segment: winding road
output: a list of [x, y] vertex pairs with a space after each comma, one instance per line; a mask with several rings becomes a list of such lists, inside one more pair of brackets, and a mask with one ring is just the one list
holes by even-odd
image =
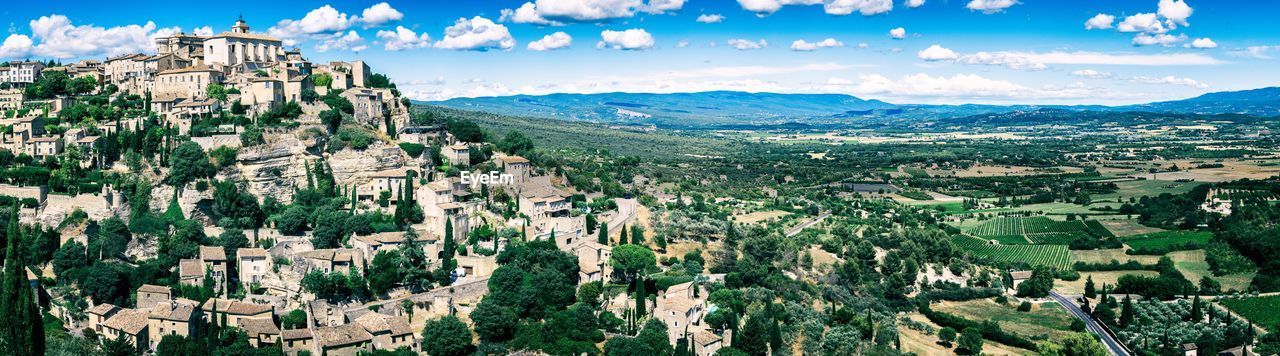
[[1087, 330], [1094, 334], [1099, 336], [1111, 355], [1118, 356], [1129, 356], [1130, 354], [1121, 344], [1121, 343], [1105, 331], [1101, 325], [1100, 325], [1086, 313], [1076, 305], [1067, 297], [1060, 294], [1055, 291], [1050, 291], [1050, 296], [1072, 314], [1085, 323]]
[[826, 212], [821, 214], [815, 218], [795, 226], [785, 232], [785, 236], [788, 237], [794, 236], [803, 230], [814, 225], [831, 216], [831, 212]]

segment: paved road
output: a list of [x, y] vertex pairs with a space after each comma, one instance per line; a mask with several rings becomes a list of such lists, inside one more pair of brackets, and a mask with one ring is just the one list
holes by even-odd
[[790, 237], [796, 235], [804, 229], [809, 227], [829, 217], [831, 215], [830, 211], [825, 213], [823, 213], [817, 217], [806, 222], [800, 224], [786, 231], [785, 234], [786, 237]]
[[1057, 302], [1075, 316], [1084, 322], [1088, 331], [1100, 337], [1104, 345], [1112, 355], [1119, 356], [1129, 356], [1130, 354], [1121, 346], [1120, 342], [1112, 337], [1094, 320], [1067, 297], [1060, 294], [1055, 291], [1051, 291], [1050, 296]]

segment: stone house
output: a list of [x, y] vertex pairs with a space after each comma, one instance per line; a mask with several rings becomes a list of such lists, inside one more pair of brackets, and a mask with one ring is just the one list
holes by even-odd
[[369, 312], [356, 318], [354, 323], [363, 327], [372, 337], [372, 345], [375, 349], [384, 350], [392, 350], [402, 347], [407, 347], [416, 352], [419, 348], [415, 335], [406, 318], [382, 314], [375, 312]]
[[149, 348], [154, 350], [164, 335], [177, 335], [188, 337], [194, 333], [194, 324], [196, 315], [194, 305], [175, 301], [160, 303], [152, 307], [149, 313], [147, 322]]
[[271, 264], [270, 257], [264, 249], [260, 248], [239, 248], [237, 251], [237, 266], [240, 282], [246, 286], [255, 283], [260, 283], [271, 269]]
[[315, 328], [313, 332], [315, 341], [316, 354], [330, 356], [353, 356], [365, 351], [372, 351], [373, 335], [362, 326], [358, 324], [346, 324], [337, 326]]
[[122, 340], [134, 347], [140, 352], [150, 346], [148, 329], [150, 312], [148, 310], [130, 309], [122, 309], [109, 318], [100, 325], [102, 331], [99, 337], [102, 340]]
[[136, 293], [137, 307], [140, 309], [148, 309], [159, 304], [167, 304], [173, 299], [170, 287], [152, 285], [148, 284], [143, 284], [137, 289]]
[[272, 306], [245, 302], [235, 300], [220, 298], [211, 298], [201, 306], [201, 310], [207, 321], [214, 320], [210, 318], [216, 318], [220, 324], [225, 320], [225, 325], [239, 327], [243, 320], [256, 319], [262, 319], [273, 320], [274, 309]]

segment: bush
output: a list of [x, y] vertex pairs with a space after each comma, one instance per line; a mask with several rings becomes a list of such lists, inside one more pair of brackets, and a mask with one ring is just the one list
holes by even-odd
[[1017, 311], [1022, 312], [1030, 312], [1032, 308], [1032, 307], [1031, 303], [1027, 301], [1023, 301], [1017, 308]]
[[425, 146], [421, 144], [404, 142], [399, 144], [399, 147], [412, 157], [416, 158], [420, 157], [425, 150]]

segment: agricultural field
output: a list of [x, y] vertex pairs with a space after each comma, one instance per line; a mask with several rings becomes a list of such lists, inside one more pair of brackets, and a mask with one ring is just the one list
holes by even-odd
[[1269, 296], [1238, 298], [1229, 298], [1219, 299], [1218, 303], [1232, 311], [1240, 315], [1271, 332], [1280, 332], [1280, 296], [1276, 295]]
[[1190, 191], [1195, 187], [1204, 183], [1196, 182], [1181, 182], [1170, 180], [1135, 180], [1131, 181], [1116, 182], [1117, 189], [1115, 193], [1101, 194], [1093, 196], [1093, 200], [1097, 201], [1106, 200], [1115, 201], [1119, 199], [1124, 202], [1128, 202], [1130, 198], [1135, 198], [1143, 196], [1155, 196], [1163, 193], [1178, 194], [1182, 194]]
[[1031, 312], [1021, 312], [1016, 310], [1017, 303], [1001, 304], [997, 303], [991, 299], [979, 299], [960, 302], [943, 302], [933, 307], [934, 310], [948, 313], [972, 320], [989, 320], [997, 322], [1003, 330], [1019, 335], [1032, 338], [1043, 336], [1060, 336], [1070, 332], [1070, 324], [1074, 318], [1057, 303], [1034, 303]]
[[1127, 219], [1118, 219], [1114, 220], [1103, 220], [1099, 222], [1116, 236], [1121, 237], [1153, 233], [1163, 231], [1162, 229], [1150, 227], [1142, 225], [1135, 220]]
[[1230, 290], [1242, 291], [1246, 290], [1252, 281], [1255, 273], [1251, 272], [1231, 274], [1222, 276], [1213, 276], [1205, 259], [1205, 254], [1204, 250], [1191, 250], [1189, 251], [1182, 251], [1172, 252], [1166, 255], [1174, 262], [1176, 268], [1189, 280], [1198, 283], [1202, 277], [1207, 276], [1219, 282], [1223, 291], [1232, 291]]
[[1103, 238], [1113, 237], [1110, 231], [1103, 226], [1097, 221], [1092, 220], [1082, 221], [1075, 220], [1069, 221], [1059, 221], [1044, 217], [999, 217], [966, 230], [969, 234], [988, 239], [994, 239], [1003, 243], [1007, 241], [1017, 241], [1019, 237], [1025, 236], [1031, 243], [1040, 244], [1068, 244], [1073, 240], [1084, 237]]
[[1124, 249], [1118, 249], [1076, 250], [1070, 251], [1073, 261], [1092, 263], [1108, 263], [1113, 260], [1123, 263], [1130, 261], [1136, 261], [1143, 264], [1156, 264], [1161, 256], [1139, 255], [1127, 255]]
[[1055, 280], [1053, 289], [1066, 295], [1078, 295], [1083, 294], [1085, 282], [1090, 278], [1094, 281], [1095, 286], [1099, 288], [1104, 285], [1115, 286], [1121, 276], [1128, 275], [1135, 275], [1147, 277], [1153, 277], [1158, 275], [1158, 272], [1152, 271], [1102, 271], [1098, 272], [1080, 272], [1080, 279], [1073, 281]]
[[1165, 231], [1153, 233], [1132, 236], [1121, 239], [1133, 249], [1163, 249], [1175, 246], [1203, 246], [1208, 243], [1212, 237], [1212, 233], [1207, 231]]
[[981, 239], [969, 237], [961, 237], [956, 240], [957, 245], [972, 252], [978, 258], [988, 258], [1000, 262], [1021, 262], [1036, 266], [1045, 266], [1059, 270], [1066, 270], [1071, 268], [1071, 258], [1067, 246], [1063, 245], [992, 245]]

